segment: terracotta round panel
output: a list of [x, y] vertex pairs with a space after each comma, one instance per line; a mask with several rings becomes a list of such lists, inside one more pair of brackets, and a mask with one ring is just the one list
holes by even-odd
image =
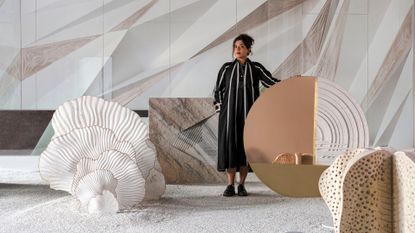
[[259, 179], [272, 189], [281, 194], [289, 196], [319, 196], [318, 185], [319, 177], [327, 166], [307, 165], [291, 165], [271, 164], [277, 156], [284, 153], [302, 153], [315, 155], [315, 131], [316, 77], [295, 77], [283, 81], [273, 86], [264, 92], [252, 107], [248, 115], [245, 123], [244, 136], [244, 142], [246, 154], [252, 168]]
[[244, 134], [244, 144], [249, 163], [271, 163], [278, 154], [289, 152], [293, 153], [298, 152], [303, 153], [314, 154], [315, 95], [316, 82], [316, 78], [312, 77], [294, 77], [281, 82], [264, 91], [254, 104], [250, 110], [245, 123]]

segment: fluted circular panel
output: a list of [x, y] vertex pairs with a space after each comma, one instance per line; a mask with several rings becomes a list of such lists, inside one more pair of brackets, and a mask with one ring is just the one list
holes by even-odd
[[89, 210], [96, 212], [115, 210], [115, 207], [123, 209], [131, 207], [145, 199], [157, 199], [164, 193], [165, 187], [164, 177], [161, 172], [154, 147], [148, 138], [147, 126], [138, 115], [117, 103], [105, 101], [92, 96], [86, 96], [67, 102], [57, 109], [52, 120], [55, 134], [47, 148], [41, 155], [39, 165], [41, 176], [50, 183], [51, 188], [62, 190], [69, 192], [79, 199], [83, 208], [87, 206]]
[[333, 82], [319, 77], [317, 84], [318, 88], [317, 94], [318, 98], [317, 100], [316, 133], [316, 155], [317, 163], [322, 163], [329, 164], [334, 160], [336, 156], [343, 153], [349, 148], [361, 148], [368, 147], [369, 141], [369, 135], [367, 122], [364, 114], [359, 104], [342, 88]]

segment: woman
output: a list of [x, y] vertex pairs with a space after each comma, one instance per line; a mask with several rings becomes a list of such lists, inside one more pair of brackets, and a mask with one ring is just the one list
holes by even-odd
[[220, 112], [219, 119], [218, 154], [218, 171], [226, 171], [228, 184], [222, 196], [233, 196], [236, 194], [234, 189], [235, 175], [238, 170], [240, 174], [240, 180], [237, 194], [240, 196], [247, 196], [248, 194], [244, 186], [244, 183], [248, 173], [249, 167], [244, 150], [243, 139], [243, 130], [246, 117], [249, 110], [259, 95], [259, 82], [268, 87], [280, 81], [272, 77], [271, 73], [263, 67], [260, 63], [251, 61], [247, 58], [251, 53], [251, 48], [254, 42], [253, 38], [246, 34], [241, 34], [234, 39], [233, 44], [233, 54], [236, 60], [224, 64], [219, 71], [214, 93], [216, 110]]

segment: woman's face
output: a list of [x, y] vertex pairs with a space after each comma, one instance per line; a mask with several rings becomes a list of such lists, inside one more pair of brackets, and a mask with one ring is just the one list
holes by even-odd
[[249, 48], [248, 50], [242, 40], [237, 40], [234, 44], [234, 50], [233, 48], [234, 57], [237, 59], [241, 59], [245, 60], [247, 57], [249, 53]]

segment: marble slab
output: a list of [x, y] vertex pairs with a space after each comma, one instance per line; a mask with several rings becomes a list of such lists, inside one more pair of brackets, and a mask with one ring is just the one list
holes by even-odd
[[212, 98], [150, 98], [149, 103], [149, 129], [150, 139], [157, 148], [158, 158], [167, 184], [201, 183], [222, 183], [226, 181], [226, 176], [216, 170], [217, 158], [217, 138], [218, 116], [215, 112]]

